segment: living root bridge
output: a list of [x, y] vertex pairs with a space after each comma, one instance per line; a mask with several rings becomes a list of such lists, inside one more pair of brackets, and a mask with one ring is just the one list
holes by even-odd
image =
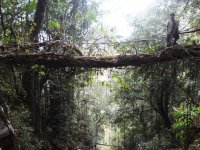
[[9, 53], [5, 54], [1, 53], [0, 58], [0, 63], [19, 64], [36, 64], [43, 65], [47, 67], [75, 67], [96, 68], [107, 68], [111, 67], [132, 66], [139, 66], [149, 64], [153, 64], [162, 62], [166, 61], [182, 59], [189, 58], [193, 58], [200, 59], [200, 45], [196, 45], [198, 46], [192, 46], [182, 47], [178, 46], [170, 47], [152, 54], [129, 55], [120, 55], [112, 57], [94, 57], [76, 56], [64, 55], [46, 52], [37, 53], [29, 54], [23, 54]]

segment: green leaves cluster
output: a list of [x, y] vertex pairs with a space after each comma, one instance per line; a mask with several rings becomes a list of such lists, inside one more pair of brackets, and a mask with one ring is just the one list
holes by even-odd
[[194, 136], [199, 133], [197, 132], [196, 134], [195, 131], [199, 128], [200, 118], [200, 107], [188, 105], [187, 107], [186, 105], [184, 109], [183, 105], [176, 109], [177, 110], [173, 112], [173, 116], [175, 120], [175, 121], [172, 127], [173, 132], [176, 134], [177, 140], [178, 138], [180, 142], [183, 147], [188, 144], [189, 140], [191, 139], [187, 139]]
[[36, 72], [38, 72], [40, 77], [43, 76], [45, 76], [45, 67], [42, 65], [40, 65], [36, 64], [32, 66], [32, 69]]
[[10, 115], [10, 119], [12, 124], [13, 125], [17, 136], [16, 137], [16, 145], [18, 149], [28, 149], [33, 150], [40, 149], [42, 145], [42, 141], [38, 141], [40, 140], [34, 137], [34, 131], [30, 123], [31, 123], [30, 114], [31, 116], [31, 114], [28, 108], [22, 105], [23, 106], [18, 106], [14, 111], [12, 110]]

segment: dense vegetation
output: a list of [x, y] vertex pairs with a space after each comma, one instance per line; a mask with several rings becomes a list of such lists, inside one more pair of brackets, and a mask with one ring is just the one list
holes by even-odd
[[[136, 67], [110, 68], [111, 69], [63, 67], [55, 68], [36, 64], [32, 65], [8, 64], [0, 64], [0, 105], [5, 108], [16, 131], [16, 144], [18, 150], [47, 150], [51, 149], [58, 150], [72, 150], [81, 149], [86, 150], [98, 148], [97, 143], [111, 145], [111, 149], [141, 150], [160, 150], [181, 148], [185, 149], [198, 149], [198, 141], [200, 134], [200, 109], [199, 105], [200, 91], [200, 62], [198, 58], [176, 60]], [[159, 0], [144, 14], [132, 20], [134, 32], [127, 42], [119, 42], [114, 33], [102, 27], [98, 20], [98, 3], [93, 0], [8, 0], [0, 0], [0, 17], [1, 46], [9, 46], [8, 50], [2, 47], [2, 53], [12, 52], [12, 48], [21, 45], [28, 45], [50, 41], [62, 41], [69, 45], [75, 45], [78, 49], [69, 49], [64, 51], [56, 44], [44, 50], [52, 53], [80, 56], [106, 56], [116, 54], [126, 55], [131, 54], [152, 53], [165, 48], [165, 24], [170, 12], [175, 11], [180, 24], [180, 33], [200, 29], [200, 0], [194, 0], [171, 0], [167, 1]], [[199, 31], [181, 35], [179, 44], [184, 46], [200, 44]], [[23, 53], [27, 54], [32, 53], [32, 49], [27, 48]], [[34, 51], [44, 51], [42, 47], [36, 46]]]

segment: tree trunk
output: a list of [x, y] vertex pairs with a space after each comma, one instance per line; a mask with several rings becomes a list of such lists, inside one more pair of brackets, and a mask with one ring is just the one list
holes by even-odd
[[33, 25], [34, 27], [31, 33], [30, 38], [32, 42], [36, 42], [40, 41], [38, 39], [38, 35], [40, 31], [42, 24], [43, 19], [44, 17], [46, 6], [47, 0], [38, 0], [37, 7], [36, 9], [34, 21], [34, 25]]
[[163, 121], [165, 127], [169, 130], [171, 129], [171, 125], [172, 125], [171, 121], [167, 113], [162, 110], [162, 111], [159, 110], [158, 112], [160, 115]]
[[[28, 104], [31, 109], [33, 125], [34, 125], [35, 133], [38, 137], [41, 137], [42, 135], [42, 127], [41, 108], [41, 87], [40, 82], [39, 71], [34, 71], [31, 67], [30, 65], [25, 68], [29, 71], [26, 71], [24, 72], [22, 81], [23, 83], [23, 87], [27, 94], [26, 101], [27, 99]], [[38, 0], [37, 6], [35, 14], [34, 23], [34, 27], [32, 32], [31, 33], [30, 38], [32, 42], [38, 42], [38, 35], [41, 28], [42, 23], [44, 16], [47, 0]]]
[[[73, 87], [70, 86], [70, 78], [69, 81], [64, 80], [61, 78], [66, 77], [61, 73], [59, 72], [58, 74], [54, 73], [53, 77], [51, 78], [50, 85], [50, 108], [48, 114], [48, 119], [47, 123], [49, 131], [49, 138], [53, 147], [58, 150], [63, 150], [63, 146], [67, 144], [66, 143], [70, 141], [70, 138], [74, 138], [73, 135], [72, 127], [73, 113], [73, 93], [74, 95]], [[71, 137], [68, 136], [70, 135]]]
[[32, 115], [32, 119], [35, 131], [35, 134], [41, 137], [42, 133], [42, 128], [41, 111], [41, 105], [40, 107], [41, 101], [40, 103], [41, 95], [40, 82], [39, 77], [39, 73], [36, 71], [30, 70], [32, 71], [26, 71], [23, 75], [23, 79], [22, 81], [23, 87], [27, 94], [26, 99], [31, 110]]

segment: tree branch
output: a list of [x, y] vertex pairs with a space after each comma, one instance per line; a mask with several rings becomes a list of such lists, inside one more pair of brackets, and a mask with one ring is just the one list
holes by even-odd
[[0, 63], [24, 64], [36, 64], [43, 65], [49, 67], [76, 67], [97, 68], [119, 67], [126, 66], [139, 66], [143, 65], [159, 63], [167, 61], [174, 60], [189, 58], [194, 58], [199, 59], [200, 57], [200, 44], [199, 46], [178, 47], [178, 46], [174, 47], [170, 47], [163, 50], [159, 52], [151, 54], [129, 55], [120, 55], [112, 57], [94, 57], [76, 56], [72, 56], [68, 54], [62, 54], [64, 55], [59, 54], [43, 52], [30, 54], [26, 54], [4, 53], [6, 54], [1, 53], [0, 58]]
[[193, 30], [181, 32], [178, 34], [181, 34], [191, 33], [195, 32], [200, 31], [200, 28], [198, 28]]
[[3, 32], [4, 37], [6, 34], [6, 32], [4, 23], [3, 19], [4, 21], [3, 17], [2, 6], [2, 0], [0, 0], [0, 10], [1, 24]]

